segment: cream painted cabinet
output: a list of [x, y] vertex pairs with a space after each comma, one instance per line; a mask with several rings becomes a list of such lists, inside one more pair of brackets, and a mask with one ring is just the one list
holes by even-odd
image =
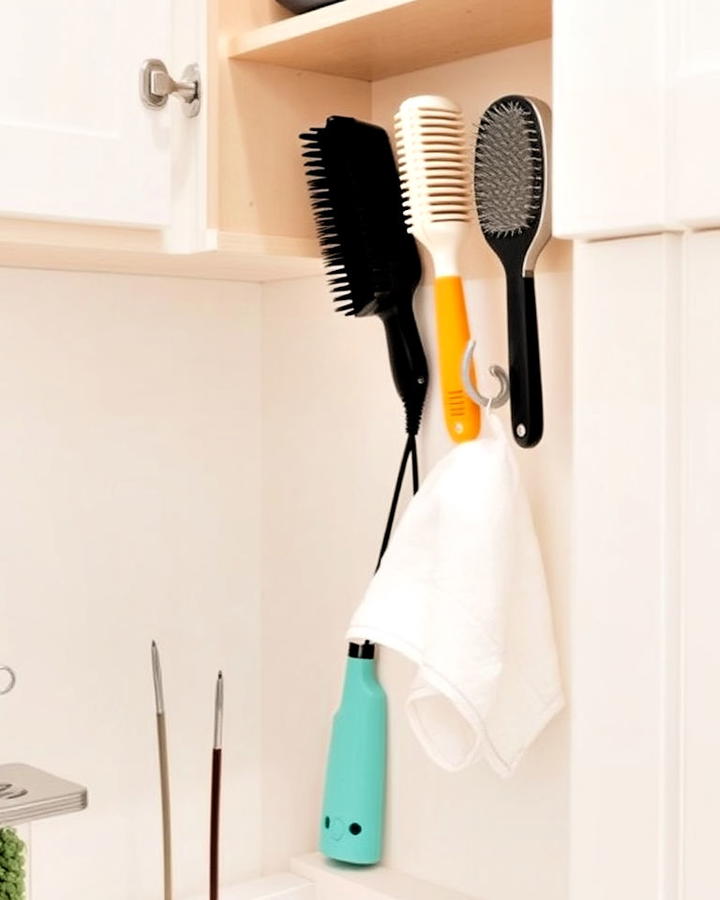
[[717, 834], [720, 673], [715, 575], [720, 539], [717, 523], [720, 506], [720, 376], [716, 365], [720, 328], [717, 276], [720, 231], [702, 230], [720, 224], [719, 126], [715, 112], [720, 99], [719, 9], [711, 0], [608, 0], [601, 4], [554, 0], [555, 228], [559, 235], [579, 239], [574, 255], [574, 420], [575, 548], [572, 628], [571, 900], [710, 900], [720, 895], [717, 861]]
[[38, 0], [26, 0], [2, 5], [0, 33], [0, 49], [7, 87], [0, 115], [0, 215], [161, 227], [169, 225], [171, 209], [170, 110], [154, 114], [141, 105], [138, 95], [138, 70], [145, 57], [169, 58], [171, 49], [172, 0], [79, 0], [70, 4]]
[[[209, 245], [207, 210], [207, 148], [208, 99], [204, 85], [200, 115], [191, 119], [182, 115], [181, 104], [171, 99], [163, 109], [149, 109], [140, 101], [139, 72], [146, 58], [161, 58], [178, 79], [187, 63], [198, 63], [204, 83], [207, 71], [208, 10], [206, 0], [83, 0], [67, 5], [43, 0], [30, 0], [20, 4], [5, 4], [0, 14], [0, 49], [9, 86], [0, 114], [0, 227], [0, 243], [6, 264], [52, 265], [63, 260], [69, 268], [96, 267], [101, 260], [77, 255], [84, 248], [104, 254], [104, 267], [112, 268], [111, 254], [164, 249], [182, 251], [206, 249]], [[43, 256], [43, 251], [58, 250], [57, 258]], [[22, 221], [35, 221], [33, 228]]]
[[[681, 615], [682, 511], [683, 506], [682, 447], [685, 416], [682, 385], [682, 289], [683, 237], [671, 233], [579, 243], [574, 254], [573, 293], [574, 342], [573, 473], [574, 518], [573, 592], [570, 642], [571, 695], [570, 900], [679, 900], [677, 889], [681, 859], [680, 778]], [[713, 894], [688, 894], [686, 900], [708, 900]]]
[[[0, 264], [256, 280], [316, 274], [320, 269], [298, 147], [298, 135], [309, 123], [335, 112], [370, 117], [370, 82], [324, 75], [289, 66], [264, 66], [230, 59], [230, 37], [283, 17], [282, 8], [272, 0], [246, 3], [233, 0], [128, 0], [122, 3], [84, 0], [69, 6], [42, 0], [30, 0], [0, 10], [0, 47], [11, 87], [0, 115]], [[177, 80], [189, 63], [198, 63], [201, 79], [201, 103], [198, 117], [186, 118], [179, 102], [171, 98], [163, 110], [149, 110], [141, 103], [138, 87], [140, 67], [146, 58], [161, 58]]]
[[[574, 0], [554, 0], [553, 128], [554, 132], [554, 231], [559, 236], [577, 238], [635, 234], [663, 230], [666, 219], [666, 87], [664, 0], [604, 0], [600, 2], [578, 2]], [[669, 0], [678, 5], [684, 0]]]
[[704, 228], [720, 226], [720, 166], [717, 161], [720, 130], [715, 112], [720, 105], [720, 44], [717, 39], [720, 28], [720, 6], [713, 0], [676, 0], [669, 6], [667, 22], [667, 83], [668, 99], [667, 122], [668, 168], [668, 221], [685, 227]]
[[708, 900], [720, 896], [720, 875], [717, 864], [717, 810], [720, 803], [720, 719], [720, 657], [718, 647], [717, 561], [720, 550], [720, 464], [720, 378], [717, 367], [720, 327], [717, 282], [720, 230], [612, 239], [578, 244], [574, 260], [574, 584], [570, 642], [572, 685], [570, 900], [605, 900], [609, 897], [648, 900]]
[[718, 462], [718, 443], [720, 439], [720, 379], [717, 368], [717, 350], [720, 345], [720, 316], [717, 287], [717, 261], [720, 254], [720, 230], [691, 234], [686, 245], [686, 275], [682, 332], [684, 336], [684, 430], [682, 475], [686, 498], [683, 510], [684, 541], [682, 547], [682, 592], [681, 671], [684, 701], [681, 708], [682, 764], [678, 778], [682, 788], [683, 838], [682, 896], [688, 900], [700, 900], [720, 896], [720, 873], [717, 863], [717, 811], [720, 806], [720, 772], [716, 763], [720, 753], [720, 718], [715, 714], [720, 706], [720, 660], [717, 637], [720, 626], [720, 609], [717, 602], [717, 562], [720, 549], [720, 466]]
[[556, 234], [568, 237], [619, 236], [720, 225], [720, 167], [717, 162], [718, 124], [714, 113], [720, 102], [720, 52], [717, 36], [720, 25], [720, 6], [712, 0], [605, 0], [601, 3], [579, 3], [574, 0], [554, 0], [555, 226]]

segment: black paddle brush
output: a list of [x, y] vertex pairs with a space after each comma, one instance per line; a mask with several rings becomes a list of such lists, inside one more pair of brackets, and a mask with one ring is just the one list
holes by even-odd
[[400, 182], [388, 135], [382, 128], [349, 117], [333, 116], [322, 126], [302, 135], [308, 182], [319, 238], [337, 310], [347, 315], [361, 316], [378, 315], [385, 328], [394, 383], [405, 407], [407, 433], [414, 436], [418, 434], [428, 383], [428, 367], [413, 311], [413, 296], [421, 278], [421, 264], [414, 238], [407, 233], [404, 222]]
[[544, 423], [540, 357], [534, 279], [535, 263], [551, 235], [549, 186], [550, 110], [543, 102], [522, 96], [511, 95], [499, 99], [486, 110], [478, 127], [475, 152], [475, 189], [478, 218], [484, 237], [501, 261], [506, 273], [511, 412], [515, 440], [522, 448], [534, 447], [542, 438]]

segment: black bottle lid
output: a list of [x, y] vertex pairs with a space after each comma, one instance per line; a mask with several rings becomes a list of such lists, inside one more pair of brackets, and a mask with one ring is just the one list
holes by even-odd
[[362, 645], [354, 642], [350, 642], [348, 652], [348, 657], [359, 659], [374, 659], [375, 655], [375, 645], [369, 641], [365, 641]]

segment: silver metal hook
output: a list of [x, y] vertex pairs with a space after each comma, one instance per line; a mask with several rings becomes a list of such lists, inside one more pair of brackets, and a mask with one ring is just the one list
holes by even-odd
[[487, 409], [496, 409], [504, 405], [509, 400], [509, 378], [504, 369], [498, 365], [490, 365], [489, 370], [490, 374], [496, 378], [500, 384], [500, 390], [494, 397], [488, 398], [481, 394], [473, 383], [470, 374], [473, 356], [476, 344], [476, 340], [470, 340], [467, 345], [462, 359], [462, 380], [466, 394], [477, 404]]
[[7, 676], [6, 683], [3, 687], [0, 687], [0, 696], [9, 693], [15, 687], [16, 681], [16, 677], [14, 672], [8, 665], [0, 665], [0, 672], [5, 672]]

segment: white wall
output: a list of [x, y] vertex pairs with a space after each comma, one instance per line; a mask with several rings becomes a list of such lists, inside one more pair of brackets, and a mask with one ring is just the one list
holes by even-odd
[[155, 900], [160, 894], [161, 859], [154, 709], [149, 656], [150, 639], [158, 639], [164, 664], [172, 771], [178, 897], [205, 887], [213, 691], [216, 669], [223, 667], [227, 684], [224, 877], [237, 881], [259, 870], [259, 515], [259, 288], [240, 284], [0, 269], [0, 659], [17, 669], [17, 690], [0, 699], [0, 760], [31, 763], [90, 786], [91, 808], [85, 813], [33, 825], [33, 900]]
[[[403, 434], [401, 409], [390, 380], [382, 328], [376, 320], [349, 321], [335, 314], [321, 278], [283, 283], [259, 289], [227, 283], [5, 270], [0, 272], [0, 418], [2, 628], [0, 658], [18, 668], [18, 689], [0, 700], [2, 759], [27, 761], [90, 785], [91, 809], [84, 814], [33, 825], [34, 900], [103, 896], [109, 900], [158, 897], [160, 852], [153, 707], [147, 644], [156, 636], [163, 652], [170, 722], [178, 895], [201, 890], [205, 879], [208, 758], [213, 676], [221, 664], [228, 680], [224, 877], [229, 882], [249, 877], [262, 867], [284, 869], [290, 856], [314, 847], [328, 729], [342, 675], [347, 620], [372, 570]], [[456, 777], [436, 771], [414, 743], [400, 710], [410, 668], [385, 653], [381, 672], [394, 704], [387, 864], [479, 897], [512, 900], [528, 895], [555, 900], [566, 895], [567, 720], [553, 723], [511, 782], [503, 783], [480, 767]], [[568, 542], [570, 359], [567, 248], [554, 248], [538, 281], [549, 429], [540, 449], [520, 456], [538, 519], [555, 602], [559, 638], [564, 644]], [[469, 305], [482, 361], [505, 359], [503, 284], [495, 279], [468, 285]], [[423, 471], [448, 448], [436, 399], [431, 395], [422, 445]], [[431, 301], [427, 291], [417, 300], [428, 349], [432, 348]], [[261, 468], [262, 472], [263, 632], [259, 631]], [[259, 683], [262, 648], [262, 809]]]
[[[403, 439], [403, 415], [389, 375], [383, 328], [377, 319], [348, 320], [335, 313], [321, 278], [265, 286], [263, 310], [264, 469], [263, 536], [263, 657], [264, 865], [270, 870], [284, 865], [290, 855], [316, 847], [324, 765], [331, 717], [339, 697], [348, 620], [372, 573]], [[390, 800], [386, 865], [487, 900], [559, 900], [567, 896], [568, 802], [568, 721], [565, 715], [552, 723], [511, 780], [503, 782], [481, 765], [456, 776], [443, 773], [427, 760], [411, 734], [402, 709], [412, 673], [410, 666], [389, 652], [382, 653], [381, 676], [391, 700]], [[569, 255], [565, 247], [562, 271], [541, 270], [537, 287], [545, 380], [547, 432], [539, 449], [518, 453], [541, 537], [551, 587], [559, 642], [565, 658], [569, 589], [570, 534], [571, 322]], [[500, 278], [468, 284], [468, 306], [479, 343], [478, 360], [505, 361], [504, 286]], [[425, 419], [421, 453], [423, 471], [450, 448], [442, 423], [438, 399], [432, 391]], [[416, 299], [427, 348], [434, 363], [431, 296], [427, 289]]]

